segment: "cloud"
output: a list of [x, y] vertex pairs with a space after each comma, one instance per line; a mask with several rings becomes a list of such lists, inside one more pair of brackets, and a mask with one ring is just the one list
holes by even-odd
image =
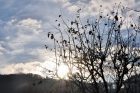
[[25, 19], [18, 22], [19, 25], [27, 28], [36, 29], [41, 29], [41, 22], [38, 22], [38, 21], [34, 19], [28, 18], [29, 19]]
[[13, 19], [7, 22], [0, 32], [3, 34], [3, 38], [2, 36], [1, 41], [3, 43], [0, 43], [1, 47], [1, 49], [6, 50], [8, 51], [3, 51], [3, 55], [5, 59], [8, 55], [9, 55], [9, 59], [6, 59], [8, 63], [12, 61], [15, 62], [19, 62], [24, 60], [25, 62], [30, 59], [38, 58], [39, 60], [38, 55], [40, 54], [37, 54], [38, 52], [34, 54], [31, 54], [32, 51], [38, 51], [40, 48], [40, 50], [44, 48], [45, 40], [45, 36], [42, 30], [42, 26], [41, 21], [36, 20], [36, 19], [29, 18], [21, 20]]
[[[0, 74], [7, 74], [22, 73], [29, 73], [38, 74], [44, 77], [49, 76], [50, 72], [47, 71], [51, 70], [49, 71], [54, 71], [54, 70], [56, 66], [55, 67], [55, 62], [53, 61], [54, 59], [53, 57], [47, 56], [46, 59], [48, 60], [44, 61], [40, 62], [42, 61], [34, 61], [30, 62], [32, 61], [24, 63], [20, 62], [21, 63], [16, 63], [5, 65], [1, 65], [0, 68]], [[52, 54], [47, 54], [50, 55]]]
[[[23, 1], [16, 0], [12, 0], [7, 2], [6, 0], [0, 0], [0, 30], [0, 56], [1, 64], [9, 64], [7, 65], [14, 64], [10, 67], [12, 68], [13, 67], [17, 68], [18, 63], [22, 66], [26, 68], [24, 65], [28, 65], [26, 63], [30, 62], [34, 62], [36, 61], [41, 63], [45, 61], [48, 57], [45, 56], [50, 56], [50, 54], [47, 54], [44, 45], [45, 45], [47, 41], [47, 44], [50, 45], [53, 43], [47, 39], [47, 32], [52, 31], [54, 31], [54, 28], [50, 25], [54, 25], [56, 24], [54, 20], [57, 19], [59, 14], [61, 14], [69, 18], [72, 18], [72, 14], [73, 16], [80, 7], [82, 9], [81, 14], [82, 17], [93, 16], [94, 16], [99, 12], [100, 8], [99, 8], [102, 3], [102, 8], [106, 10], [103, 11], [106, 13], [113, 9], [113, 5], [116, 3], [120, 3], [120, 2], [127, 7], [129, 7], [133, 9], [139, 10], [140, 1], [138, 0], [120, 0], [116, 1], [110, 0], [21, 0]], [[137, 15], [134, 15], [134, 11], [129, 9], [123, 12], [127, 15], [138, 16], [139, 14], [138, 12]], [[52, 57], [53, 53], [51, 56]]]
[[40, 64], [40, 62], [29, 62], [27, 63], [23, 63], [13, 64], [1, 67], [0, 72], [2, 74], [8, 74], [21, 73], [28, 73], [41, 74], [41, 73], [38, 68], [38, 67]]
[[[125, 7], [129, 7], [130, 8], [140, 10], [138, 9], [139, 3], [139, 1], [133, 0], [126, 0], [128, 1], [124, 0], [119, 0], [115, 1], [111, 0], [67, 0], [67, 2], [65, 2], [61, 3], [63, 7], [66, 7], [64, 8], [68, 10], [68, 11], [73, 13], [77, 11], [79, 7], [80, 8], [82, 9], [81, 15], [82, 13], [83, 17], [91, 15], [94, 16], [102, 10], [107, 13], [111, 13], [109, 12], [113, 10], [113, 9], [115, 10], [116, 8], [116, 11], [119, 4], [120, 4]], [[102, 8], [99, 6], [102, 5]]]

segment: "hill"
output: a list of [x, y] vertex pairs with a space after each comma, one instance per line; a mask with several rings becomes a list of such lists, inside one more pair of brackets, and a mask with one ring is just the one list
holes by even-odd
[[70, 93], [72, 87], [70, 83], [67, 82], [69, 81], [63, 80], [57, 80], [49, 78], [42, 78], [41, 76], [32, 74], [12, 74], [8, 75], [0, 75], [0, 93]]

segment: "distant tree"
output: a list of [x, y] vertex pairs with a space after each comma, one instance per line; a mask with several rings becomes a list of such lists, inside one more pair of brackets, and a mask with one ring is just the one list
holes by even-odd
[[121, 93], [139, 93], [140, 91], [140, 73], [139, 75], [135, 75], [131, 77], [124, 81], [125, 83], [124, 84], [124, 88], [123, 88]]
[[[134, 23], [133, 18], [130, 18], [130, 22], [125, 21], [125, 17], [121, 16], [121, 10], [122, 10], [119, 6], [119, 8], [109, 14], [105, 14], [101, 11], [99, 11], [99, 15], [94, 19], [87, 19], [86, 21], [82, 21], [82, 19], [80, 15], [80, 8], [77, 12], [76, 18], [74, 20], [70, 21], [65, 20], [63, 16], [59, 14], [59, 19], [55, 21], [59, 24], [57, 25], [59, 26], [55, 27], [59, 33], [55, 34], [56, 33], [50, 32], [48, 34], [48, 38], [50, 38], [54, 43], [54, 49], [56, 60], [56, 65], [60, 65], [60, 61], [67, 65], [69, 69], [69, 73], [68, 75], [70, 80], [72, 80], [80, 89], [82, 93], [112, 93], [113, 90], [114, 92], [115, 93], [119, 93], [124, 83], [124, 80], [133, 75], [135, 75], [134, 71], [135, 73], [134, 67], [136, 67], [138, 62], [140, 59], [140, 43], [139, 39], [140, 37], [139, 32], [140, 34], [140, 29], [139, 25], [135, 22]], [[113, 83], [112, 87], [110, 84]], [[111, 87], [112, 91], [109, 90]], [[56, 70], [57, 70], [57, 66], [56, 66]]]

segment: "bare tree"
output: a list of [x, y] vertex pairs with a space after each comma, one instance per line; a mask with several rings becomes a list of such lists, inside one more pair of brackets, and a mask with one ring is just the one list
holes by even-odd
[[[59, 33], [57, 35], [56, 33], [50, 32], [48, 33], [48, 37], [53, 40], [54, 44], [54, 49], [56, 60], [56, 64], [57, 66], [61, 62], [65, 63], [68, 66], [69, 70], [69, 79], [73, 81], [78, 87], [81, 91], [83, 93], [110, 93], [114, 92], [115, 93], [119, 93], [120, 90], [124, 83], [124, 80], [129, 76], [135, 75], [134, 70], [135, 65], [137, 64], [140, 58], [140, 53], [139, 42], [140, 34], [139, 36], [140, 29], [139, 25], [135, 22], [131, 21], [126, 23], [126, 21], [124, 17], [120, 15], [121, 12], [119, 8], [109, 14], [105, 15], [100, 10], [99, 14], [96, 19], [92, 20], [93, 19], [87, 19], [87, 20], [83, 22], [80, 16], [80, 8], [77, 12], [76, 18], [70, 22], [64, 19], [63, 15], [59, 15], [59, 19], [55, 21], [59, 23], [57, 27], [55, 27]], [[111, 81], [114, 85], [113, 91], [109, 91], [110, 84]], [[59, 34], [61, 38], [58, 38], [58, 35]], [[108, 80], [108, 75], [110, 78], [110, 80]], [[56, 69], [57, 71], [57, 67], [56, 65]]]

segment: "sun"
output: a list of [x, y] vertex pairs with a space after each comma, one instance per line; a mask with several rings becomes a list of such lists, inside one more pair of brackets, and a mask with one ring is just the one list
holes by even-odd
[[67, 79], [68, 78], [67, 74], [68, 76], [69, 71], [68, 67], [64, 64], [61, 64], [58, 68], [57, 73], [59, 78], [63, 79]]

